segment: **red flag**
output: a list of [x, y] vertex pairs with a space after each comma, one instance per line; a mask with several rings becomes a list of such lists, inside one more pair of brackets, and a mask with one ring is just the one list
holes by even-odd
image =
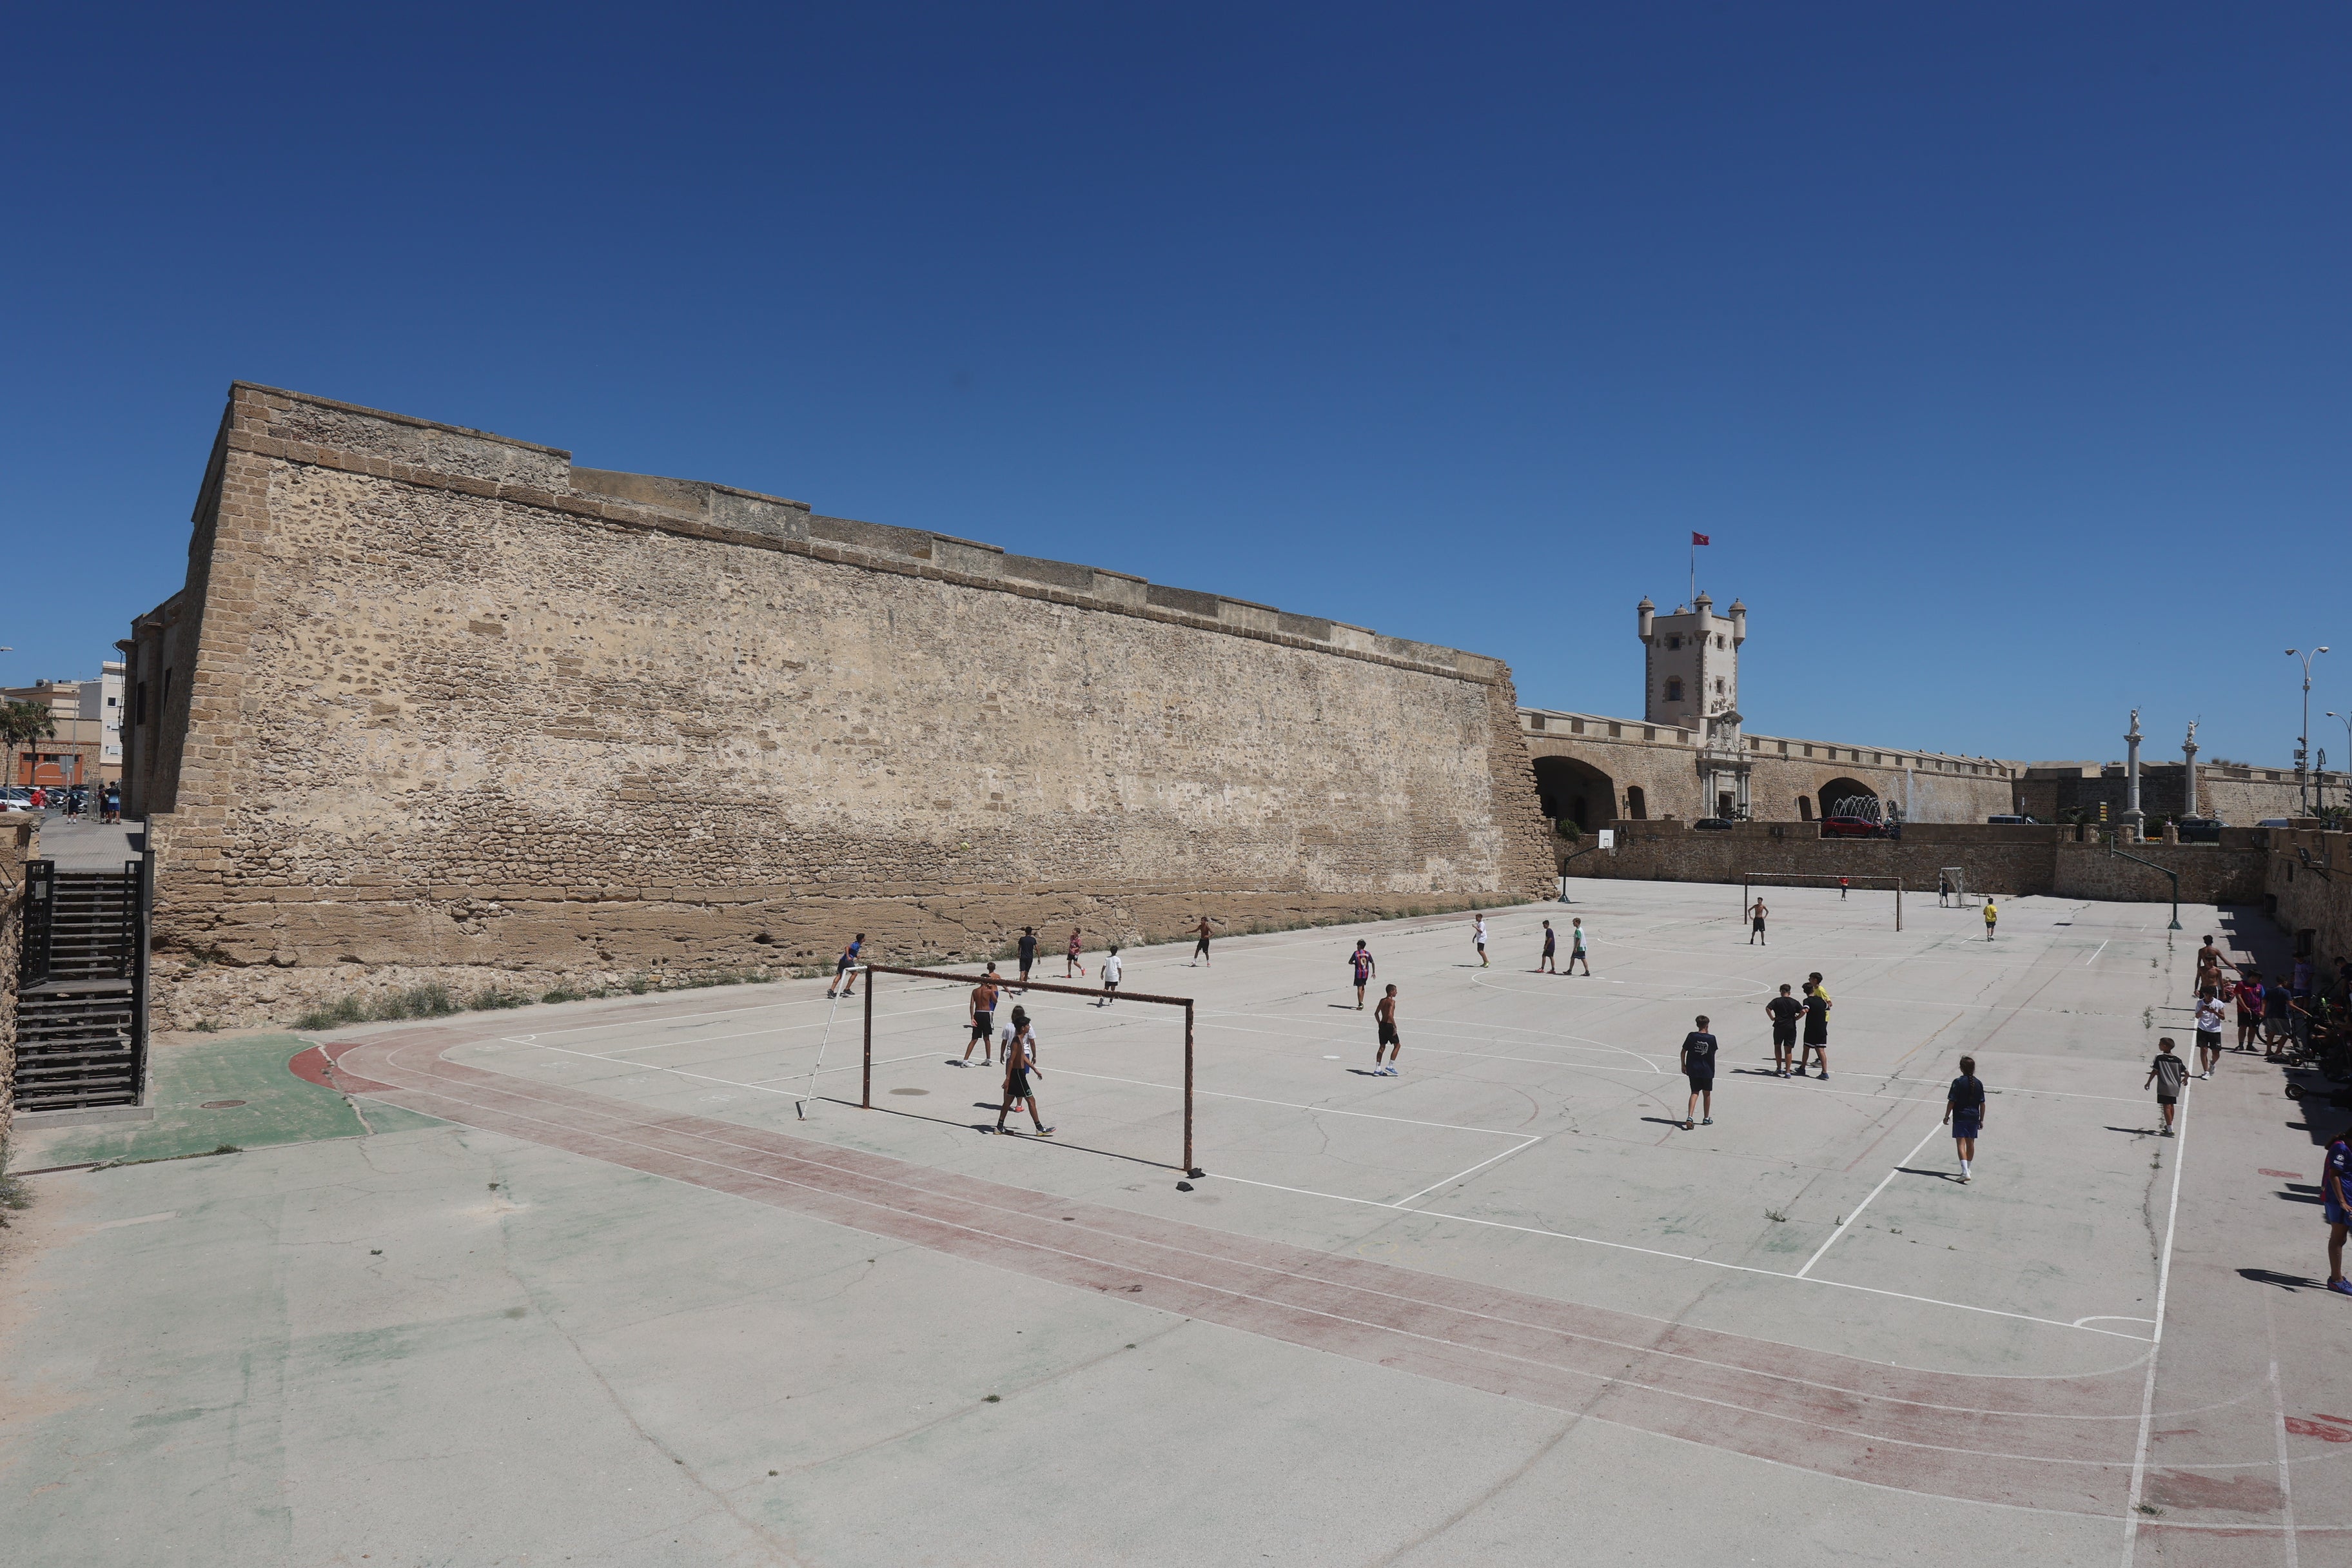
[[1693, 546], [1706, 546], [1711, 542], [1708, 535], [1694, 531], [1691, 537]]

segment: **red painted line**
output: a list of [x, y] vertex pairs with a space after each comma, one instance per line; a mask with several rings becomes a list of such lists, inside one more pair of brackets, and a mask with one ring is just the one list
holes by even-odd
[[2011, 1379], [1909, 1371], [1245, 1237], [968, 1177], [752, 1126], [666, 1111], [441, 1060], [442, 1047], [469, 1037], [447, 1027], [407, 1031], [335, 1052], [335, 1082], [434, 1116], [704, 1186], [982, 1263], [1380, 1365], [1832, 1475], [1958, 1499], [2119, 1516], [2127, 1492], [2140, 1379], [2137, 1366], [2078, 1378]]

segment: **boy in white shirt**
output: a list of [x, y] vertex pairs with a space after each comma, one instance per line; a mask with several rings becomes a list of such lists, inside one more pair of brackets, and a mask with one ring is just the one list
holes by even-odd
[[2210, 1079], [2221, 1050], [2221, 1033], [2224, 1022], [2224, 1008], [2216, 992], [2209, 988], [2199, 1000], [2196, 1015], [2197, 1045], [2201, 1070], [2199, 1077]]
[[1109, 948], [1108, 955], [1100, 966], [1100, 975], [1104, 994], [1097, 1005], [1107, 1006], [1115, 1000], [1123, 968], [1123, 963], [1119, 956], [1119, 948], [1115, 944]]

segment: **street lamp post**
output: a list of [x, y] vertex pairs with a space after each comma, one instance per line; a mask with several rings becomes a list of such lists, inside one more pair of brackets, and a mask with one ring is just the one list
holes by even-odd
[[2303, 667], [2303, 720], [2295, 756], [2295, 765], [2298, 776], [2299, 796], [2305, 816], [2311, 816], [2310, 778], [2308, 764], [2308, 706], [2311, 685], [2310, 669], [2312, 659], [2316, 656], [2330, 651], [2326, 645], [2306, 651], [2291, 648], [2285, 650], [2288, 656], [2300, 658]]

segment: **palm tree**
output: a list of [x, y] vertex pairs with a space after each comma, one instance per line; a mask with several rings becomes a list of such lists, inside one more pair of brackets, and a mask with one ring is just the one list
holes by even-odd
[[[55, 735], [55, 722], [50, 709], [45, 704], [30, 701], [8, 700], [0, 703], [0, 741], [6, 744], [9, 773], [14, 773], [16, 748]], [[0, 784], [10, 782], [0, 778]]]

